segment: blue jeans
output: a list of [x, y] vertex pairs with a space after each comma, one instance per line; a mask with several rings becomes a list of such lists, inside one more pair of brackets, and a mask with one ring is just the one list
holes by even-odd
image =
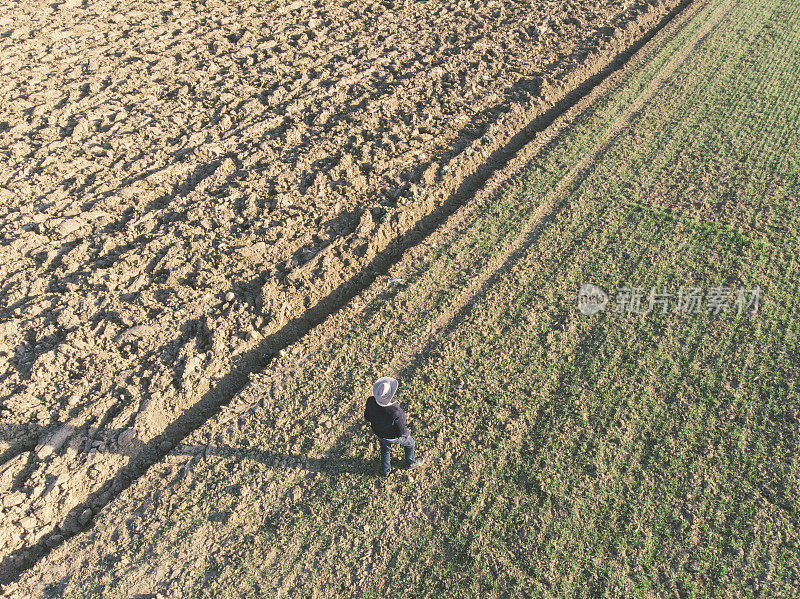
[[391, 459], [391, 445], [398, 445], [404, 448], [406, 462], [406, 466], [411, 466], [415, 460], [415, 441], [410, 435], [408, 436], [389, 439], [378, 437], [380, 446], [381, 462], [381, 474], [385, 476], [389, 474], [391, 467], [390, 463]]

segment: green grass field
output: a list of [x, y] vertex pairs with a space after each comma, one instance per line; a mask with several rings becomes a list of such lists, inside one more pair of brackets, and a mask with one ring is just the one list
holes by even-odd
[[[800, 79], [800, 3], [781, 0], [711, 0], [519, 175], [511, 187], [404, 276], [406, 285], [388, 290], [307, 364], [268, 410], [237, 428], [196, 434], [218, 448], [145, 513], [150, 520], [117, 531], [125, 540], [111, 566], [93, 558], [73, 574], [67, 589], [75, 596], [122, 597], [145, 591], [152, 580], [164, 580], [187, 596], [273, 596], [277, 588], [296, 596], [482, 596], [792, 597], [800, 595], [798, 504], [800, 500], [798, 267]], [[396, 471], [388, 481], [377, 479], [377, 448], [360, 419], [371, 379], [395, 367], [419, 450], [431, 465], [412, 476]], [[649, 289], [701, 288], [704, 299], [699, 313], [666, 312], [617, 313], [618, 288]], [[585, 282], [598, 285], [613, 295], [606, 309], [590, 317], [578, 311], [577, 291]], [[761, 289], [759, 310], [737, 310], [735, 289]], [[707, 311], [709, 292], [728, 287], [728, 310]], [[551, 215], [536, 227], [530, 221], [549, 203]], [[256, 398], [266, 390], [255, 380], [244, 394]], [[229, 514], [222, 524], [210, 515]]]

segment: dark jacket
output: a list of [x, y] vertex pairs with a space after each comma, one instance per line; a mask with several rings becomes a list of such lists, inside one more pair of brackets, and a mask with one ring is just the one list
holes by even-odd
[[364, 414], [365, 419], [370, 423], [373, 432], [379, 437], [391, 439], [410, 435], [410, 431], [407, 426], [405, 413], [399, 405], [395, 403], [385, 407], [379, 405], [373, 396], [370, 396], [366, 403]]

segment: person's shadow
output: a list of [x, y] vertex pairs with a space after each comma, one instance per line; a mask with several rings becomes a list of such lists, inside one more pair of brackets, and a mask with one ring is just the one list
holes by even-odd
[[378, 475], [378, 467], [377, 452], [374, 459], [369, 459], [358, 457], [343, 457], [335, 456], [312, 458], [302, 454], [297, 455], [260, 449], [256, 447], [241, 448], [210, 445], [205, 447], [194, 446], [173, 450], [177, 453], [199, 455], [207, 457], [214, 456], [239, 460], [252, 460], [271, 468], [285, 467], [315, 473], [321, 473], [329, 475], [349, 474]]
[[[241, 461], [251, 460], [260, 463], [269, 468], [287, 468], [330, 476], [351, 475], [355, 474], [371, 477], [379, 477], [380, 455], [377, 439], [364, 421], [358, 419], [344, 430], [330, 433], [332, 444], [326, 449], [321, 457], [310, 457], [304, 453], [294, 454], [266, 449], [254, 445], [242, 447], [231, 447], [212, 440], [208, 445], [180, 445], [172, 449], [172, 453], [192, 455], [192, 463], [213, 456]], [[392, 455], [392, 468], [401, 466], [401, 457]]]

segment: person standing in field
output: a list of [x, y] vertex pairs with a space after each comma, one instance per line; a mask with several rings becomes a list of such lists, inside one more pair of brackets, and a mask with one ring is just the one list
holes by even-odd
[[423, 458], [415, 456], [415, 442], [407, 425], [406, 416], [403, 410], [397, 402], [395, 395], [399, 384], [397, 380], [391, 377], [381, 377], [373, 384], [373, 395], [367, 399], [364, 414], [365, 420], [369, 422], [373, 432], [378, 438], [380, 446], [380, 473], [384, 478], [391, 472], [391, 445], [398, 445], [404, 448], [407, 469], [414, 469], [423, 465]]

